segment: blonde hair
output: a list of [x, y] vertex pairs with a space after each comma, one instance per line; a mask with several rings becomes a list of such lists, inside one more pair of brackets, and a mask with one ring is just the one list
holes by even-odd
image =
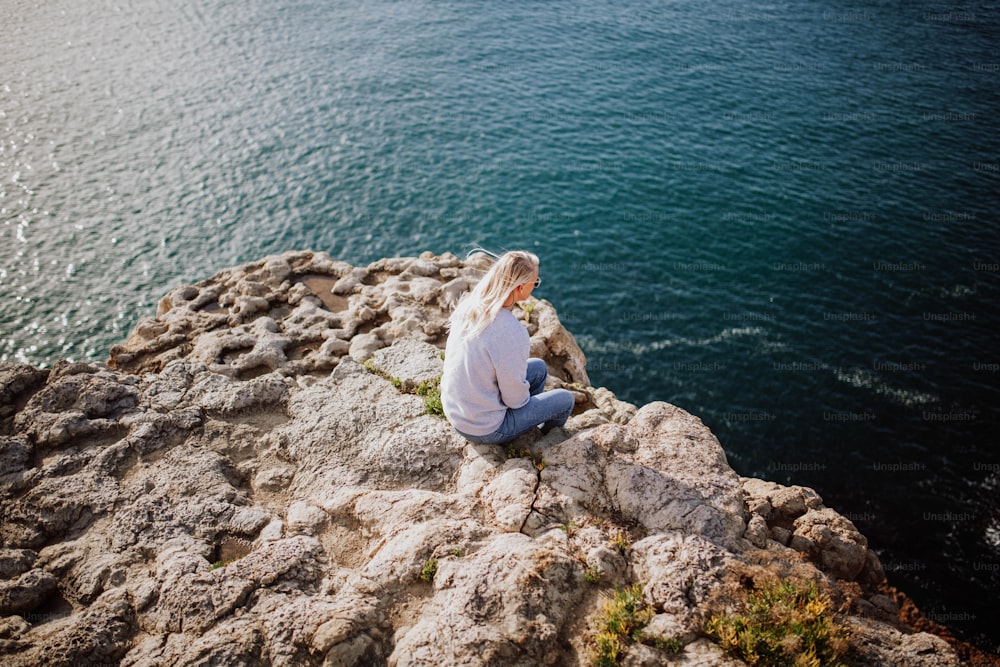
[[451, 328], [469, 336], [476, 336], [488, 327], [494, 320], [513, 290], [532, 279], [539, 266], [539, 258], [532, 253], [525, 251], [507, 251], [499, 257], [469, 294], [464, 297], [450, 318]]

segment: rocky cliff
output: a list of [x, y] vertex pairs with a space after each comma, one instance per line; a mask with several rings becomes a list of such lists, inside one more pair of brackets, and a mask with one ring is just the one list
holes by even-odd
[[531, 332], [532, 353], [548, 361], [552, 384], [576, 392], [577, 410], [565, 429], [523, 437], [508, 447], [470, 445], [428, 410], [415, 389], [439, 377], [447, 314], [484, 268], [451, 255], [388, 259], [358, 268], [319, 253], [300, 252], [268, 258], [171, 291], [104, 366], [64, 362], [47, 371], [24, 365], [0, 366], [0, 663], [7, 665], [397, 665], [589, 665], [598, 660], [594, 642], [609, 595], [640, 583], [647, 641], [625, 638], [616, 660], [629, 665], [741, 665], [705, 635], [706, 619], [767, 579], [812, 582], [835, 606], [855, 664], [957, 665], [960, 657], [940, 636], [914, 630], [912, 605], [888, 587], [877, 558], [859, 531], [809, 489], [738, 477], [715, 437], [697, 418], [666, 402], [633, 407], [589, 383], [584, 356], [548, 302], [532, 302], [516, 312]]

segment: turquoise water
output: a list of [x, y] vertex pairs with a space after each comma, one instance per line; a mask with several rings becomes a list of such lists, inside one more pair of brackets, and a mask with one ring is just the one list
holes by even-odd
[[891, 576], [933, 618], [988, 647], [1000, 646], [991, 608], [1000, 590], [1000, 454], [996, 450], [1000, 383], [996, 328], [1000, 311], [1000, 8], [988, 4], [911, 3], [673, 2], [362, 2], [358, 3], [180, 0], [175, 2], [4, 1], [0, 13], [0, 359], [49, 365], [59, 357], [99, 361], [171, 287], [289, 248], [322, 250], [357, 265], [385, 256], [527, 247], [541, 255], [544, 284], [536, 295], [552, 301], [589, 356], [591, 380], [636, 403], [669, 400], [698, 415], [717, 433], [738, 473], [812, 486], [868, 534]]

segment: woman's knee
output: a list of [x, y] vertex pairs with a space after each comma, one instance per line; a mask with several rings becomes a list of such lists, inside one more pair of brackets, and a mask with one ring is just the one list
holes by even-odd
[[547, 378], [547, 366], [543, 360], [536, 358], [529, 358], [527, 363], [526, 378], [529, 384], [536, 393], [542, 389]]
[[549, 404], [551, 411], [560, 415], [564, 415], [568, 416], [573, 410], [575, 403], [575, 397], [570, 391], [560, 388], [556, 388], [545, 393], [550, 396], [549, 400]]
[[559, 389], [552, 390], [555, 391], [560, 392], [560, 394], [567, 410], [572, 411], [575, 404], [575, 397], [573, 393], [565, 389]]

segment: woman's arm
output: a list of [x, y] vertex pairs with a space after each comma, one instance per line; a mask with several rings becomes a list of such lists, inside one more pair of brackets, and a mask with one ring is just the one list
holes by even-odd
[[508, 311], [502, 311], [495, 323], [500, 326], [491, 327], [488, 351], [494, 367], [501, 400], [508, 408], [519, 408], [524, 406], [530, 398], [530, 386], [526, 378], [527, 372], [527, 362], [530, 351], [530, 339], [524, 326]]

